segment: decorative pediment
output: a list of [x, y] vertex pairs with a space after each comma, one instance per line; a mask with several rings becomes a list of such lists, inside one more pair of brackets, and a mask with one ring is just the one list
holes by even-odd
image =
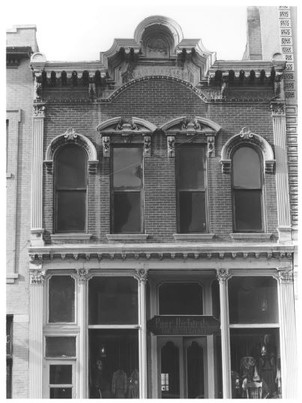
[[272, 148], [268, 142], [263, 137], [259, 135], [254, 133], [250, 130], [245, 127], [243, 127], [239, 133], [233, 136], [226, 142], [222, 148], [221, 155], [222, 173], [231, 173], [231, 156], [235, 148], [240, 145], [249, 144], [254, 146], [260, 149], [265, 165], [265, 173], [273, 173], [275, 164], [274, 153]]
[[200, 136], [204, 138], [207, 143], [207, 152], [208, 156], [214, 156], [215, 152], [215, 138], [221, 128], [217, 123], [213, 122], [208, 119], [201, 117], [188, 118], [184, 116], [182, 116], [169, 121], [160, 127], [161, 130], [165, 132], [167, 139], [168, 157], [174, 157], [174, 149], [175, 137], [180, 135], [189, 136]]
[[85, 136], [81, 134], [76, 132], [73, 128], [68, 128], [65, 133], [61, 134], [54, 138], [48, 146], [46, 152], [46, 156], [44, 162], [47, 168], [47, 170], [50, 174], [52, 172], [54, 156], [57, 150], [61, 147], [69, 143], [75, 143], [84, 148], [88, 155], [88, 162], [89, 172], [94, 173], [98, 164], [97, 153], [96, 149], [92, 142]]
[[103, 151], [103, 157], [110, 157], [110, 140], [112, 136], [119, 136], [125, 140], [123, 141], [130, 141], [132, 137], [137, 136], [142, 136], [142, 140], [144, 145], [144, 156], [150, 156], [151, 150], [151, 138], [154, 131], [158, 128], [152, 123], [142, 119], [134, 117], [127, 119], [120, 117], [116, 117], [107, 120], [101, 123], [97, 127], [97, 129], [100, 133], [102, 137]]

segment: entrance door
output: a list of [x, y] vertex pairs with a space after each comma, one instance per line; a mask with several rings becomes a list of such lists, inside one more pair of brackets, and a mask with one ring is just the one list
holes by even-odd
[[158, 395], [162, 398], [207, 398], [208, 394], [207, 382], [206, 359], [206, 337], [188, 337], [178, 336], [176, 337], [158, 337], [158, 342], [159, 384], [160, 390]]

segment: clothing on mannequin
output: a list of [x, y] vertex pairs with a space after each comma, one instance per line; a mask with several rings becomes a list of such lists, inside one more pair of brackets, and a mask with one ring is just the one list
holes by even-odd
[[113, 373], [112, 382], [112, 392], [114, 397], [119, 398], [124, 398], [126, 397], [128, 382], [127, 376], [125, 372], [121, 369], [119, 369]]

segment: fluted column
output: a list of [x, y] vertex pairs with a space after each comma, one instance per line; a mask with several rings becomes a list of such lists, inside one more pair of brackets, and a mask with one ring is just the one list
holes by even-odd
[[297, 399], [300, 395], [298, 397], [298, 384], [297, 386], [298, 379], [297, 375], [298, 371], [297, 356], [297, 342], [296, 333], [295, 310], [293, 274], [291, 267], [287, 267], [278, 269], [279, 291], [279, 300], [280, 322], [281, 323], [280, 330], [280, 341], [281, 363], [281, 374], [282, 396], [283, 399]]
[[147, 270], [142, 269], [138, 271], [138, 276], [139, 298], [139, 324], [140, 328], [139, 337], [139, 372], [140, 380], [139, 378], [140, 386], [140, 399], [147, 399], [147, 332], [146, 309], [146, 290], [147, 274], [148, 274]]
[[44, 357], [43, 348], [43, 291], [44, 287], [45, 273], [42, 269], [42, 264], [37, 265], [31, 265], [29, 274], [30, 278], [29, 294], [30, 298], [30, 311], [29, 334], [29, 398], [42, 398], [43, 388], [43, 381], [42, 377], [43, 373], [43, 355]]
[[222, 372], [223, 394], [223, 399], [228, 399], [232, 398], [231, 387], [231, 368], [230, 343], [229, 320], [228, 288], [228, 280], [230, 277], [228, 270], [222, 269], [217, 270], [217, 277], [219, 282], [220, 298], [220, 311], [221, 343], [222, 365]]
[[44, 245], [43, 236], [43, 205], [42, 207], [43, 197], [42, 189], [43, 183], [43, 145], [44, 129], [45, 107], [43, 103], [34, 104], [33, 124], [32, 135], [32, 160], [31, 183], [31, 242], [33, 246], [39, 246]]
[[290, 207], [289, 193], [288, 172], [287, 150], [286, 137], [286, 124], [285, 105], [282, 103], [271, 103], [275, 149], [276, 169], [276, 175], [275, 173], [276, 181], [277, 204], [278, 218], [278, 224], [279, 242], [283, 243], [291, 241], [291, 230]]
[[88, 269], [80, 269], [77, 271], [78, 285], [78, 322], [80, 330], [79, 351], [78, 355], [79, 391], [79, 398], [82, 399], [88, 398], [88, 355], [88, 325], [87, 320], [88, 316], [87, 297], [87, 289]]

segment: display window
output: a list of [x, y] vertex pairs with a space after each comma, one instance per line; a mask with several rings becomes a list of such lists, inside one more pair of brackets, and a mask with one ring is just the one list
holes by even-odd
[[175, 314], [182, 315], [203, 315], [203, 297], [202, 288], [200, 284], [194, 283], [165, 283], [160, 285], [159, 290], [159, 315], [171, 315]]
[[267, 329], [231, 329], [231, 352], [232, 384], [232, 398], [256, 398], [260, 399], [269, 398], [281, 398], [281, 375], [280, 360], [279, 329], [265, 328]]
[[90, 398], [139, 398], [139, 373], [138, 350], [138, 331], [135, 329], [117, 329], [113, 330], [105, 329], [99, 329], [95, 330], [91, 329], [89, 332], [89, 337], [90, 371], [89, 380]]
[[75, 323], [75, 280], [70, 276], [62, 275], [57, 276], [52, 276], [49, 280], [49, 323]]

